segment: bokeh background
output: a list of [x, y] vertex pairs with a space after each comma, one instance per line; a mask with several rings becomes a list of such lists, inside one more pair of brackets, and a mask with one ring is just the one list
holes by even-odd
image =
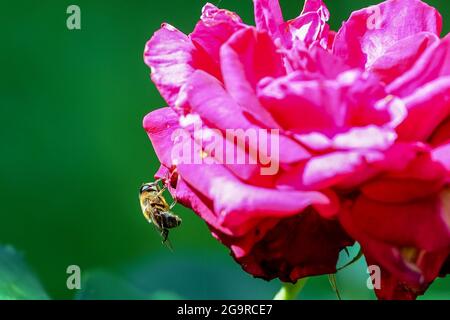
[[[159, 235], [142, 218], [136, 194], [141, 183], [151, 180], [159, 165], [141, 124], [144, 114], [165, 104], [149, 79], [149, 71], [142, 59], [144, 44], [164, 20], [188, 33], [193, 29], [205, 0], [145, 0], [122, 1], [116, 0], [38, 1], [24, 0], [3, 2], [0, 10], [1, 34], [0, 120], [1, 153], [0, 160], [0, 243], [10, 246], [0, 251], [0, 276], [9, 275], [10, 287], [18, 286], [29, 278], [35, 278], [31, 286], [46, 293], [41, 296], [59, 299], [84, 298], [134, 298], [138, 299], [201, 298], [205, 299], [254, 298], [271, 298], [279, 287], [279, 283], [254, 279], [242, 271], [229, 255], [227, 250], [213, 239], [203, 222], [191, 212], [179, 206], [175, 210], [184, 218], [183, 226], [171, 234], [174, 252], [161, 245]], [[373, 299], [374, 295], [367, 288], [364, 260], [360, 260], [357, 264], [337, 274], [337, 281], [343, 299]], [[352, 11], [381, 1], [327, 0], [332, 15], [331, 26], [335, 31]], [[336, 299], [326, 277], [317, 277], [310, 280], [300, 297], [304, 299]], [[251, 0], [221, 0], [219, 6], [235, 11], [248, 23], [253, 23]], [[81, 291], [69, 291], [66, 287], [66, 267], [73, 264], [81, 266], [83, 283]], [[72, 3], [81, 7], [82, 30], [71, 31], [66, 28], [66, 9]], [[450, 298], [450, 279], [436, 281], [427, 297], [441, 299]], [[286, 18], [294, 18], [304, 5], [301, 0], [281, 0]], [[450, 1], [430, 1], [444, 16], [446, 34], [450, 26]], [[349, 259], [343, 254], [341, 264]], [[352, 248], [350, 255], [355, 254], [358, 248]]]

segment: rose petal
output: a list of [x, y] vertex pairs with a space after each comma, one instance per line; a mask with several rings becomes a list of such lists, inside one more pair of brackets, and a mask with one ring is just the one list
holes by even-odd
[[408, 141], [426, 141], [433, 133], [439, 124], [450, 116], [450, 75], [433, 81], [418, 89], [412, 94], [404, 98], [403, 100], [408, 111], [408, 115], [398, 127], [397, 131], [400, 139]]
[[364, 196], [360, 196], [354, 205], [351, 216], [353, 225], [368, 237], [390, 244], [397, 247], [412, 247], [430, 251], [435, 251], [444, 249], [450, 247], [450, 212], [444, 211], [444, 193], [440, 197], [434, 195], [427, 198], [400, 204], [386, 203], [371, 200]]
[[179, 124], [178, 115], [170, 108], [161, 108], [154, 111], [145, 116], [143, 122], [143, 126], [147, 133], [152, 143], [153, 147], [160, 162], [169, 169], [173, 164], [171, 155], [173, 144], [172, 136], [175, 131], [180, 128]]
[[316, 131], [331, 135], [351, 126], [364, 126], [372, 124], [381, 125], [390, 121], [392, 116], [389, 106], [378, 108], [377, 101], [386, 96], [383, 86], [374, 78], [366, 78], [357, 71], [350, 71], [340, 75], [336, 80], [303, 80], [302, 72], [295, 72], [285, 77], [263, 81], [258, 89], [258, 95], [262, 104], [266, 107], [276, 120], [284, 129], [299, 133], [308, 133]]
[[[250, 122], [244, 115], [241, 108], [228, 94], [217, 79], [201, 71], [197, 71], [192, 75], [186, 88], [186, 94], [193, 113], [197, 114], [202, 118], [208, 126], [219, 129], [223, 132], [230, 130], [236, 129], [245, 131], [249, 130], [259, 135], [262, 131], [267, 132], [268, 131]], [[279, 154], [270, 155], [272, 161], [278, 161], [285, 163], [297, 162], [301, 160], [309, 157], [309, 153], [297, 143], [283, 135], [279, 133], [279, 144], [278, 148]], [[268, 132], [267, 137], [268, 142], [264, 145], [271, 146], [270, 142], [273, 137], [274, 133]], [[251, 148], [255, 148], [260, 152], [264, 152], [265, 150], [258, 149], [261, 144], [257, 145], [250, 145]]]
[[[241, 264], [246, 271], [257, 277], [267, 279], [280, 278], [286, 281], [294, 281], [305, 276], [332, 273], [336, 271], [336, 264], [339, 252], [344, 247], [352, 244], [352, 240], [343, 232], [337, 221], [321, 219], [312, 209], [297, 216], [281, 220], [273, 219], [262, 219], [254, 225], [250, 231], [239, 237], [228, 229], [217, 223], [217, 217], [210, 208], [212, 202], [198, 193], [195, 189], [180, 178], [173, 196], [182, 204], [191, 208], [206, 221], [214, 235], [218, 239], [231, 249], [233, 257]], [[288, 250], [296, 243], [299, 250]], [[310, 237], [315, 239], [312, 246], [308, 240]], [[275, 250], [274, 246], [280, 246], [280, 250]]]
[[[172, 108], [175, 105], [180, 89], [195, 69], [214, 70], [214, 66], [212, 66], [210, 58], [195, 48], [190, 39], [184, 34], [175, 28], [167, 24], [163, 24], [162, 28], [154, 34], [152, 38], [147, 42], [144, 53], [144, 61], [152, 70], [152, 79], [163, 97]], [[215, 74], [218, 72], [211, 71]]]
[[374, 61], [372, 65], [369, 68], [370, 71], [378, 75], [383, 82], [388, 83], [393, 81], [401, 75], [410, 69], [423, 53], [433, 44], [440, 39], [432, 33], [425, 32], [413, 35], [400, 40], [387, 49], [384, 54]]
[[432, 151], [432, 158], [443, 166], [447, 171], [447, 183], [449, 179], [448, 176], [450, 173], [450, 143], [446, 143], [438, 147]]
[[425, 154], [419, 156], [415, 159], [403, 170], [399, 172], [392, 171], [364, 185], [361, 190], [365, 196], [373, 200], [388, 203], [403, 203], [416, 200], [430, 196], [439, 192], [445, 184], [445, 171], [442, 165], [431, 158], [429, 154]]
[[[381, 276], [379, 288], [375, 288], [375, 292], [378, 298], [382, 300], [413, 300], [417, 298], [417, 296], [422, 295], [433, 281], [438, 275], [439, 269], [442, 265], [443, 259], [448, 256], [448, 250], [444, 250], [439, 252], [422, 252], [417, 262], [418, 263], [418, 267], [422, 272], [423, 276], [423, 280], [420, 284], [402, 281], [399, 277], [384, 268], [380, 267]], [[369, 265], [376, 265], [376, 261], [371, 258], [366, 256], [366, 259]]]
[[278, 0], [253, 0], [254, 4], [254, 9], [255, 19], [256, 25], [258, 30], [265, 31], [275, 38], [281, 36], [281, 30], [280, 30], [284, 23], [283, 15]]
[[286, 23], [286, 27], [289, 31], [290, 35], [290, 41], [294, 42], [299, 41], [303, 42], [308, 47], [317, 41], [324, 48], [328, 48], [328, 36], [329, 28], [327, 21], [329, 20], [330, 14], [326, 6], [322, 0], [306, 0], [304, 6], [303, 10], [299, 17], [289, 21]]
[[368, 163], [372, 161], [380, 161], [384, 158], [382, 153], [375, 151], [352, 151], [348, 152], [333, 152], [325, 155], [314, 157], [310, 160], [306, 162], [304, 166], [299, 166], [297, 170], [297, 174], [293, 171], [280, 178], [280, 183], [284, 181], [284, 177], [290, 180], [295, 178], [299, 179], [299, 184], [309, 189], [317, 189], [327, 188], [341, 183], [348, 184], [358, 184], [362, 178], [366, 178], [374, 174], [374, 170], [369, 167]]
[[[442, 19], [438, 11], [419, 0], [389, 0], [380, 4], [372, 6], [368, 8], [353, 12], [348, 21], [343, 24], [336, 37], [333, 50], [335, 54], [345, 59], [350, 66], [364, 68], [369, 68], [393, 46], [399, 41], [410, 36], [416, 35], [422, 32], [428, 32], [439, 36], [442, 28]], [[400, 65], [405, 55], [397, 56], [391, 56], [392, 59], [396, 59]], [[406, 55], [412, 55], [416, 48], [405, 48], [412, 51]]]
[[275, 46], [267, 33], [261, 33], [252, 28], [249, 28], [238, 32], [221, 48], [221, 65], [226, 89], [231, 96], [239, 103], [244, 111], [248, 113], [266, 127], [271, 128], [277, 128], [279, 127], [272, 117], [260, 104], [256, 96], [255, 90], [257, 84], [262, 78], [269, 77], [278, 77], [285, 74], [285, 69], [282, 61], [282, 57], [277, 51]]
[[194, 44], [201, 47], [212, 59], [219, 70], [220, 58], [220, 49], [224, 43], [226, 43], [233, 34], [239, 30], [246, 27], [239, 16], [235, 13], [224, 9], [220, 9], [210, 3], [208, 3], [203, 7], [201, 19], [197, 24], [194, 30], [189, 36]]
[[345, 231], [354, 239], [359, 242], [369, 265], [374, 265], [383, 268], [385, 268], [403, 281], [407, 281], [416, 284], [423, 284], [423, 277], [419, 269], [414, 265], [406, 261], [403, 258], [399, 249], [389, 244], [372, 237], [366, 233], [366, 230], [359, 228], [354, 219], [354, 206], [352, 202], [348, 201], [342, 204], [339, 216], [339, 220]]
[[283, 220], [274, 228], [268, 232], [264, 238], [255, 245], [249, 254], [237, 260], [247, 272], [267, 280], [273, 279], [277, 277], [286, 282], [295, 282], [301, 278], [324, 274], [332, 274], [336, 272], [336, 265], [340, 250], [354, 243], [342, 230], [337, 221], [324, 219], [312, 210], [308, 210], [300, 215]]
[[[219, 164], [226, 166], [231, 172], [242, 180], [252, 183], [253, 185], [269, 187], [274, 185], [274, 174], [264, 174], [272, 165], [272, 163], [263, 163], [258, 157], [258, 150], [250, 149], [250, 145], [246, 146], [244, 144], [246, 137], [253, 137], [252, 133], [246, 136], [245, 132], [241, 135], [235, 135], [233, 140], [230, 135], [225, 134], [218, 129], [214, 129], [207, 127], [197, 115], [188, 114], [190, 115], [181, 118], [180, 123], [182, 123], [184, 131], [189, 136], [186, 142], [186, 148], [181, 148], [183, 155], [188, 149], [190, 161], [182, 161], [187, 164], [204, 163], [209, 160], [213, 160]], [[261, 138], [255, 135], [254, 138], [258, 140]], [[268, 157], [270, 162], [272, 159]], [[274, 170], [276, 169], [274, 164]]]
[[439, 42], [433, 43], [424, 53], [411, 68], [393, 82], [387, 87], [388, 92], [396, 95], [402, 97], [412, 94], [417, 89], [441, 77], [450, 76], [450, 36], [448, 35]]
[[311, 205], [322, 205], [323, 210], [328, 210], [327, 205], [334, 206], [338, 205], [330, 201], [327, 196], [318, 192], [286, 191], [257, 187], [245, 184], [238, 180], [224, 167], [220, 165], [187, 165], [183, 164], [178, 166], [178, 171], [182, 178], [207, 198], [212, 200], [214, 207], [214, 212], [220, 217], [217, 221], [217, 225], [224, 227], [233, 231], [233, 235], [240, 236], [249, 231], [257, 222], [267, 218], [283, 218], [295, 215], [300, 213], [306, 208]]
[[382, 128], [374, 125], [370, 125], [365, 127], [359, 127], [353, 128], [346, 132], [335, 135], [332, 140], [332, 145], [334, 149], [360, 149], [364, 148], [369, 149], [386, 150], [394, 143], [397, 138], [397, 136], [394, 131], [388, 128]]
[[450, 142], [450, 117], [449, 117], [441, 123], [435, 130], [431, 136], [429, 140], [429, 143], [433, 146], [438, 146], [444, 144], [446, 144]]

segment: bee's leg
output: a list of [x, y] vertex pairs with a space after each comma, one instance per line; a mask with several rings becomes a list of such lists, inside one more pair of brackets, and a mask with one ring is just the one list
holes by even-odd
[[162, 195], [167, 188], [167, 186], [163, 186], [165, 187], [159, 189], [159, 191], [157, 195], [158, 197]]
[[[159, 178], [161, 179], [157, 179], [156, 182], [155, 180], [156, 186], [158, 190], [159, 191], [167, 189], [167, 187], [164, 183], [164, 179], [163, 178]], [[161, 189], [160, 182], [163, 186]]]
[[172, 210], [173, 208], [173, 206], [174, 208], [177, 203], [177, 199], [174, 199], [173, 203], [170, 205], [169, 210]]
[[162, 188], [160, 186], [159, 183], [164, 179], [160, 178], [154, 181], [154, 182], [158, 191]]

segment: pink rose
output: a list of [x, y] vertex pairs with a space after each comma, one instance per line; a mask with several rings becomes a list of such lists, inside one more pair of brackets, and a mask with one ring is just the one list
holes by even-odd
[[[162, 165], [156, 176], [164, 178], [172, 194], [180, 203], [191, 208], [207, 223], [215, 237], [231, 249], [232, 255], [246, 271], [258, 277], [293, 282], [306, 276], [334, 273], [339, 252], [355, 240], [360, 243], [369, 263], [379, 265], [382, 270], [382, 288], [376, 292], [382, 298], [416, 298], [438, 275], [448, 273], [450, 242], [450, 213], [447, 187], [450, 164], [449, 77], [450, 60], [446, 58], [449, 38], [440, 40], [441, 19], [437, 11], [417, 0], [391, 0], [373, 7], [355, 12], [336, 34], [328, 27], [329, 12], [321, 0], [307, 0], [300, 17], [285, 22], [277, 0], [254, 0], [256, 27], [248, 26], [234, 13], [207, 4], [197, 25], [189, 36], [166, 24], [147, 42], [144, 59], [152, 71], [152, 79], [170, 107], [155, 110], [144, 118], [144, 125]], [[231, 130], [241, 130], [258, 136], [240, 141], [226, 135]], [[244, 153], [246, 161], [239, 162], [238, 152]], [[231, 159], [225, 159], [229, 150], [234, 150]]]
[[[387, 94], [400, 99], [407, 109], [406, 117], [396, 128], [397, 137], [396, 144], [415, 145], [423, 149], [412, 157], [404, 155], [399, 159], [404, 162], [400, 168], [393, 167], [360, 186], [358, 195], [351, 199], [345, 199], [340, 214], [340, 219], [347, 232], [361, 244], [368, 263], [379, 265], [381, 269], [381, 288], [376, 292], [378, 297], [388, 299], [412, 299], [423, 293], [437, 276], [449, 273], [450, 235], [450, 196], [448, 187], [450, 163], [450, 50], [450, 38], [439, 39], [442, 23], [440, 14], [433, 8], [417, 0], [388, 1], [371, 8], [382, 15], [378, 29], [370, 30], [364, 25], [368, 12], [363, 10], [354, 13], [337, 34], [334, 46], [334, 54], [343, 58], [350, 64], [376, 74], [386, 85]], [[447, 267], [443, 266], [447, 259]]]

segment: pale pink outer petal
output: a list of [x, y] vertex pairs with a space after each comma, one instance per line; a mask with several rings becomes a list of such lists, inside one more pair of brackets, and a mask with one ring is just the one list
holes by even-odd
[[205, 198], [199, 193], [181, 177], [178, 180], [176, 187], [172, 192], [172, 194], [181, 204], [190, 208], [200, 216], [208, 225], [212, 227], [217, 231], [231, 236], [233, 235], [233, 231], [222, 226], [217, 223], [218, 219], [211, 206], [210, 200]]
[[386, 97], [384, 88], [377, 79], [371, 77], [367, 78], [358, 71], [353, 70], [342, 74], [336, 79], [330, 80], [303, 80], [302, 72], [298, 71], [281, 78], [267, 79], [259, 84], [258, 95], [261, 102], [269, 111], [280, 125], [285, 129], [300, 134], [310, 133], [315, 131], [332, 135], [344, 128], [348, 128], [353, 126], [382, 125], [392, 120], [393, 115], [388, 104], [381, 106], [378, 101]]
[[224, 43], [226, 43], [233, 34], [239, 30], [247, 27], [242, 21], [240, 17], [235, 13], [224, 9], [220, 9], [211, 3], [207, 3], [202, 10], [201, 20], [197, 24], [193, 32], [189, 36], [192, 41], [196, 46], [200, 46], [211, 58], [218, 67], [220, 63], [220, 49]]
[[363, 127], [355, 127], [331, 137], [325, 135], [318, 132], [313, 132], [306, 134], [296, 134], [295, 138], [308, 148], [315, 151], [321, 152], [325, 151], [338, 150], [367, 149], [372, 148], [372, 149], [385, 150], [393, 144], [397, 137], [397, 136], [393, 129], [380, 127], [378, 126], [371, 125]]
[[158, 109], [146, 115], [143, 121], [143, 126], [147, 133], [151, 141], [156, 154], [159, 160], [165, 167], [169, 168], [173, 165], [171, 153], [174, 141], [173, 143], [171, 137], [175, 130], [179, 129], [179, 118], [172, 108], [167, 107]]
[[[373, 150], [364, 150], [362, 151], [351, 151], [345, 152], [341, 151], [331, 152], [325, 155], [317, 156], [306, 162], [303, 167], [299, 167], [301, 174], [301, 180], [298, 181], [303, 185], [310, 190], [328, 188], [343, 183], [347, 183], [357, 184], [361, 178], [362, 174], [365, 178], [367, 174], [373, 175], [372, 170], [369, 165], [370, 162], [382, 161], [384, 157], [382, 152]], [[288, 179], [293, 179], [296, 175], [294, 175]]]
[[308, 75], [311, 80], [324, 78], [325, 79], [337, 79], [339, 75], [352, 69], [347, 65], [338, 57], [332, 54], [330, 50], [326, 50], [320, 46], [312, 46], [309, 50], [304, 52], [307, 63], [302, 65], [302, 64], [298, 62], [302, 60], [297, 57], [288, 55], [286, 58], [291, 66], [298, 66], [294, 70], [300, 70], [305, 72], [305, 76]]
[[319, 43], [325, 50], [329, 45], [329, 26], [326, 22], [329, 20], [330, 14], [326, 6], [322, 0], [306, 0], [304, 6], [302, 13], [296, 18], [287, 22], [285, 27], [289, 32], [290, 41], [294, 43], [297, 41], [301, 41], [308, 47], [315, 43]]
[[[414, 144], [406, 144], [399, 143], [391, 145], [387, 150], [367, 149], [350, 149], [347, 151], [338, 151], [328, 150], [328, 153], [315, 156], [308, 160], [304, 161], [290, 170], [281, 173], [277, 184], [287, 186], [292, 188], [306, 190], [319, 190], [332, 187], [340, 189], [349, 189], [357, 187], [376, 175], [389, 170], [393, 170], [402, 171], [420, 154], [424, 151], [422, 146], [418, 146]], [[388, 146], [390, 142], [381, 146], [384, 148]]]
[[257, 29], [268, 32], [275, 41], [286, 48], [292, 48], [293, 44], [299, 41], [303, 43], [308, 47], [316, 42], [325, 48], [331, 43], [333, 37], [329, 38], [329, 27], [326, 23], [330, 16], [327, 8], [322, 0], [306, 0], [304, 6], [303, 10], [300, 15], [296, 18], [286, 22], [284, 20], [281, 8], [278, 0], [254, 0], [255, 14], [255, 18]]
[[162, 28], [154, 34], [152, 38], [147, 42], [144, 53], [144, 61], [152, 70], [151, 76], [153, 81], [156, 85], [161, 94], [170, 106], [174, 106], [176, 100], [181, 87], [196, 68], [196, 64], [194, 56], [196, 50], [189, 37], [173, 27], [167, 24], [163, 24]]
[[[242, 147], [243, 146], [228, 138], [220, 130], [209, 128], [202, 123], [200, 123], [195, 126], [183, 126], [183, 129], [187, 131], [193, 142], [199, 146], [197, 149], [192, 150], [191, 158], [194, 159], [194, 151], [200, 153], [199, 160], [207, 156], [212, 158], [218, 163], [223, 165], [231, 171], [235, 175], [242, 180], [255, 185], [269, 187], [274, 185], [275, 175], [261, 175], [263, 168], [269, 165], [263, 164], [256, 159], [252, 162], [249, 161], [249, 150]], [[243, 160], [243, 154], [247, 158]]]
[[[270, 81], [264, 81], [258, 89], [258, 96], [261, 102], [284, 129], [300, 133], [335, 127], [335, 119], [339, 114], [339, 110], [342, 105], [339, 99], [339, 84], [335, 82], [303, 81], [297, 81], [294, 77], [297, 75], [294, 73], [285, 77], [274, 79]], [[330, 102], [324, 105], [324, 101]]]
[[337, 134], [332, 138], [332, 148], [341, 150], [345, 149], [349, 150], [356, 149], [367, 149], [386, 150], [393, 145], [397, 137], [396, 133], [392, 129], [379, 127], [374, 125], [370, 125], [363, 127], [354, 127], [345, 132]]
[[253, 0], [254, 4], [254, 10], [256, 26], [258, 30], [265, 31], [269, 33], [272, 37], [276, 38], [281, 37], [282, 31], [281, 29], [284, 23], [284, 20], [280, 5], [278, 0]]
[[282, 76], [286, 73], [283, 63], [281, 54], [279, 54], [272, 40], [267, 33], [262, 33], [253, 28], [249, 28], [235, 33], [225, 45], [221, 49], [221, 67], [225, 85], [227, 91], [241, 106], [243, 110], [247, 112], [264, 126], [268, 128], [278, 128], [279, 126], [267, 111], [262, 107], [257, 98], [255, 92], [257, 83], [263, 78], [268, 77], [277, 77]]
[[446, 76], [433, 81], [419, 88], [410, 95], [402, 99], [408, 111], [408, 115], [398, 127], [397, 130], [400, 139], [410, 141], [427, 141], [439, 125], [450, 116], [450, 76]]
[[[191, 77], [187, 86], [187, 90], [186, 95], [191, 107], [191, 112], [198, 114], [203, 121], [210, 127], [220, 129], [223, 133], [228, 129], [233, 129], [250, 130], [259, 134], [262, 130], [267, 133], [267, 131], [251, 122], [244, 116], [242, 108], [229, 96], [218, 80], [202, 71], [197, 71]], [[280, 133], [279, 136], [279, 155], [271, 155], [272, 159], [285, 163], [291, 163], [300, 161], [311, 156], [301, 145]], [[271, 136], [268, 134], [269, 141]], [[254, 148], [258, 146], [251, 146]]]
[[324, 3], [323, 0], [306, 0], [303, 8], [302, 13], [316, 12], [322, 10], [325, 17], [329, 18], [329, 12]]
[[144, 53], [144, 61], [152, 69], [151, 77], [163, 97], [171, 107], [175, 107], [181, 87], [185, 84], [187, 80], [194, 71], [199, 69], [208, 72], [220, 80], [222, 77], [220, 67], [220, 47], [237, 31], [246, 27], [238, 16], [231, 12], [217, 8], [211, 4], [206, 4], [203, 9], [203, 13], [200, 21], [192, 33], [188, 36], [168, 24], [163, 24], [161, 29], [155, 33], [151, 39], [147, 42]]
[[[353, 12], [348, 21], [343, 24], [336, 37], [334, 44], [333, 50], [335, 54], [345, 59], [349, 65], [356, 67], [368, 68], [374, 64], [376, 60], [383, 56], [387, 51], [399, 41], [410, 36], [424, 32], [429, 32], [439, 36], [442, 28], [442, 18], [438, 11], [423, 2], [419, 0], [389, 0], [380, 4], [368, 8]], [[401, 64], [403, 56], [397, 58]]]
[[402, 97], [412, 94], [418, 88], [441, 77], [450, 76], [450, 35], [447, 35], [445, 38], [438, 42], [433, 43], [424, 53], [410, 69], [398, 78], [387, 87], [388, 92], [396, 95]]
[[434, 34], [426, 32], [413, 35], [400, 40], [392, 46], [388, 48], [382, 56], [375, 60], [373, 64], [369, 67], [369, 71], [374, 73], [381, 78], [380, 79], [386, 83], [390, 83], [409, 70], [414, 64], [430, 46], [439, 41], [439, 38]]

